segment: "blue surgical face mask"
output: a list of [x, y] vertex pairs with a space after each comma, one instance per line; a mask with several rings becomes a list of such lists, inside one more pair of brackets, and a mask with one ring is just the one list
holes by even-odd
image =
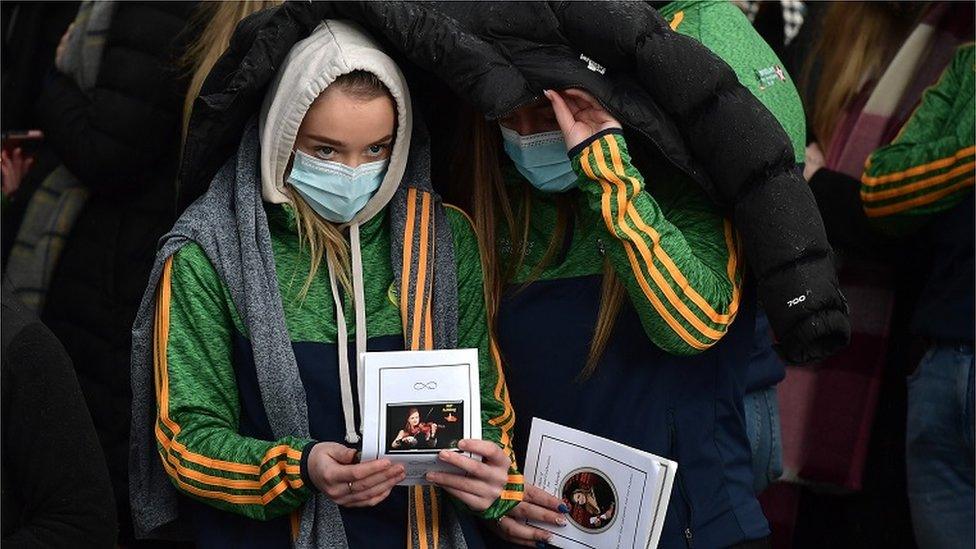
[[504, 143], [504, 149], [513, 162], [517, 170], [535, 187], [541, 191], [551, 193], [560, 193], [575, 187], [577, 178], [567, 154], [566, 143], [560, 130], [523, 136], [508, 128], [500, 126]]
[[381, 185], [389, 163], [388, 159], [366, 163], [353, 168], [337, 162], [318, 159], [296, 150], [292, 167], [287, 180], [315, 211], [326, 220], [336, 223], [345, 223], [350, 221], [366, 204]]

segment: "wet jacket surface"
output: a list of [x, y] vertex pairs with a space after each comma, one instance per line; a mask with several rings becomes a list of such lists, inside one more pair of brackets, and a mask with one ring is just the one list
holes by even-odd
[[813, 197], [798, 170], [790, 140], [769, 111], [737, 80], [735, 72], [695, 40], [675, 33], [658, 13], [644, 3], [368, 3], [288, 4], [276, 10], [252, 16], [239, 27], [229, 52], [216, 64], [197, 101], [181, 179], [183, 206], [199, 194], [238, 141], [247, 118], [291, 44], [307, 35], [322, 18], [352, 18], [382, 40], [398, 60], [446, 84], [452, 92], [491, 118], [497, 118], [541, 96], [542, 88], [585, 87], [641, 139], [630, 146], [646, 148], [649, 155], [687, 174], [722, 209], [728, 211], [742, 239], [745, 255], [758, 280], [757, 290], [786, 358], [799, 362], [828, 354], [846, 342], [849, 332], [845, 302], [838, 289], [830, 250]]

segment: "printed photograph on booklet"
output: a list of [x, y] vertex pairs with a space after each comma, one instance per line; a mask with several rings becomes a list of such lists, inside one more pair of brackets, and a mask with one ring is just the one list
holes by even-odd
[[582, 468], [568, 473], [562, 484], [561, 494], [563, 502], [570, 510], [567, 515], [573, 525], [587, 531], [596, 533], [608, 529], [614, 523], [617, 499], [616, 492], [612, 484], [604, 474], [593, 468]]
[[463, 401], [451, 402], [391, 404], [386, 405], [387, 444], [386, 449], [387, 454], [408, 453], [436, 453], [442, 450], [458, 450], [458, 443], [463, 437]]
[[438, 459], [438, 454], [445, 450], [471, 455], [460, 450], [457, 445], [465, 438], [481, 438], [480, 380], [477, 349], [456, 349], [452, 350], [371, 352], [362, 355], [364, 375], [362, 460], [386, 458], [404, 465], [407, 477], [399, 484], [407, 485], [428, 484], [425, 474], [432, 471], [461, 472], [456, 467]]

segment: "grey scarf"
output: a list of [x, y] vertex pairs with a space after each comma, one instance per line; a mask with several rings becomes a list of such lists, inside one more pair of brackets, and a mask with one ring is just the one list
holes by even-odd
[[[275, 436], [309, 437], [306, 397], [287, 331], [278, 286], [268, 224], [260, 195], [259, 144], [256, 123], [251, 121], [235, 157], [228, 160], [216, 176], [207, 193], [190, 206], [163, 240], [133, 328], [132, 377], [133, 400], [130, 457], [130, 497], [136, 534], [141, 537], [186, 538], [190, 534], [180, 520], [177, 493], [163, 469], [154, 438], [156, 411], [152, 359], [154, 308], [157, 287], [166, 260], [187, 243], [193, 240], [204, 250], [228, 290], [251, 341], [262, 400]], [[440, 202], [430, 191], [428, 139], [421, 124], [414, 127], [409, 165], [403, 183], [389, 206], [392, 229], [391, 258], [400, 291], [422, 291], [433, 298], [425, 301], [432, 312], [434, 334], [427, 334], [429, 346], [449, 347], [456, 346], [457, 290], [452, 237]], [[437, 250], [432, 268], [438, 276], [422, 290], [410, 282], [400, 280], [408, 199], [426, 192], [436, 200], [427, 240], [430, 251]], [[348, 547], [337, 505], [320, 493], [304, 506], [295, 548]], [[440, 522], [439, 538], [443, 547], [466, 547], [451, 505], [441, 505], [448, 518]], [[412, 329], [409, 311], [402, 311], [406, 329]], [[411, 245], [420, 246], [419, 219], [413, 241]], [[414, 536], [431, 534], [410, 528]], [[414, 263], [421, 254], [413, 252]], [[411, 525], [416, 522], [411, 511]], [[416, 272], [416, 264], [408, 272]]]

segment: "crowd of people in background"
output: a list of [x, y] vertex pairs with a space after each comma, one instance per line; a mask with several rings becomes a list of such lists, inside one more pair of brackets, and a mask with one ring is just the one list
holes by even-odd
[[[660, 547], [973, 547], [974, 536], [974, 184], [976, 180], [976, 16], [972, 2], [850, 2], [686, 0], [607, 3], [281, 3], [276, 1], [2, 3], [2, 12], [2, 406], [2, 541], [18, 547], [395, 546], [545, 546], [551, 537], [525, 520], [564, 524], [562, 504], [520, 475], [532, 417], [540, 417], [676, 460], [680, 465]], [[357, 463], [360, 415], [355, 364], [360, 351], [479, 348], [484, 439], [462, 441], [475, 460], [452, 454], [445, 458], [469, 475], [432, 474], [430, 489], [398, 487], [403, 467], [384, 461]]]

